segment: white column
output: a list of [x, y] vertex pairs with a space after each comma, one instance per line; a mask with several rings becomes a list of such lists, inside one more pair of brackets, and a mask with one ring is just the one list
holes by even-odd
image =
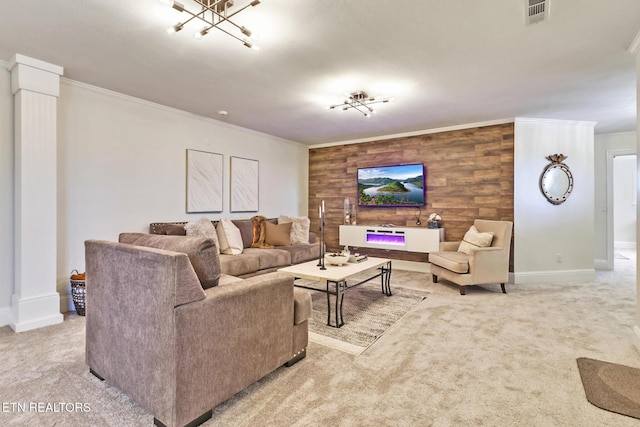
[[57, 98], [59, 94], [59, 80], [64, 68], [21, 55], [16, 55], [9, 63], [14, 100], [15, 204], [15, 281], [11, 304], [12, 318], [10, 325], [14, 331], [19, 332], [62, 322], [64, 318], [60, 312], [60, 297], [56, 289], [57, 227]]

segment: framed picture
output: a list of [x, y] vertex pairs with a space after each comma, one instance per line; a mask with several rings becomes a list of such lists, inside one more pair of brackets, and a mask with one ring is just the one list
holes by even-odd
[[223, 158], [222, 154], [186, 149], [187, 168], [186, 191], [186, 209], [187, 213], [219, 212], [223, 212]]
[[230, 183], [230, 212], [257, 212], [259, 208], [259, 161], [232, 156], [230, 160], [230, 172], [231, 176]]

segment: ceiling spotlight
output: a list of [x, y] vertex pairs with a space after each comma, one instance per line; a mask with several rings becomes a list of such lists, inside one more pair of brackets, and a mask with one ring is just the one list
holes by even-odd
[[340, 104], [331, 105], [327, 108], [332, 109], [339, 107], [344, 111], [352, 108], [360, 112], [366, 117], [370, 117], [375, 111], [369, 105], [380, 103], [385, 103], [390, 102], [393, 98], [384, 98], [380, 99], [369, 96], [365, 91], [357, 91], [349, 94], [347, 99], [346, 99]]
[[[183, 29], [184, 25], [194, 20], [204, 22], [206, 25], [203, 29], [194, 33], [194, 37], [199, 39], [208, 34], [211, 29], [214, 28], [238, 40], [248, 47], [254, 49], [258, 49], [254, 42], [239, 35], [234, 34], [236, 31], [247, 37], [252, 36], [252, 31], [245, 27], [237, 24], [232, 20], [233, 17], [247, 8], [260, 4], [260, 0], [254, 0], [241, 7], [234, 8], [234, 0], [188, 0], [195, 11], [191, 11], [182, 4], [174, 0], [158, 0], [162, 3], [171, 7], [176, 11], [186, 13], [191, 16], [183, 22], [179, 22], [166, 31], [173, 33], [177, 32]], [[224, 29], [220, 24], [226, 23]]]

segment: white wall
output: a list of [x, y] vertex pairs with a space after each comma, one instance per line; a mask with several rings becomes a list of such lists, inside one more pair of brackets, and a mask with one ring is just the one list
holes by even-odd
[[[229, 213], [229, 169], [230, 155], [259, 160], [259, 214], [272, 217], [282, 214], [307, 215], [307, 186], [308, 150], [306, 146], [125, 96], [63, 79], [59, 107], [58, 162], [59, 166], [58, 231], [58, 292], [67, 293], [69, 271], [73, 269], [84, 270], [84, 241], [88, 239], [117, 240], [119, 233], [125, 231], [148, 232], [149, 222], [191, 220], [205, 216], [209, 218], [249, 218], [257, 213]], [[223, 212], [210, 214], [186, 214], [185, 209], [186, 165], [186, 149], [194, 149], [224, 154]]]
[[9, 323], [11, 295], [13, 291], [14, 281], [14, 260], [13, 256], [14, 234], [14, 201], [13, 158], [14, 154], [13, 147], [13, 101], [11, 91], [11, 78], [5, 62], [0, 61], [0, 231], [1, 235], [0, 240], [0, 325], [5, 325]]
[[[543, 280], [566, 281], [577, 280], [589, 280], [595, 278], [593, 241], [594, 237], [594, 123], [551, 120], [527, 119], [517, 118], [515, 124], [514, 170], [514, 279], [516, 284]], [[540, 191], [539, 182], [543, 170], [550, 162], [545, 156], [562, 152], [569, 157], [565, 161], [574, 176], [574, 189], [567, 201], [559, 205], [550, 204]]]
[[[63, 311], [72, 308], [68, 278], [72, 269], [84, 270], [84, 241], [88, 239], [117, 240], [119, 232], [130, 231], [148, 232], [148, 223], [159, 221], [187, 221], [205, 216], [209, 218], [249, 218], [257, 213], [229, 213], [229, 165], [231, 155], [258, 160], [260, 177], [259, 214], [272, 218], [280, 214], [306, 215], [308, 195], [308, 148], [303, 145], [104, 90], [63, 79], [58, 104], [58, 124], [57, 289], [62, 298], [61, 307]], [[0, 220], [3, 232], [0, 250], [0, 325], [9, 323], [1, 315], [8, 309], [13, 288], [13, 173], [12, 98], [10, 94], [10, 77], [4, 66], [0, 71], [0, 137], [1, 168]], [[185, 210], [186, 170], [186, 149], [194, 149], [224, 154], [224, 204], [222, 213], [202, 214], [187, 214]]]
[[637, 160], [635, 155], [626, 155], [614, 157], [613, 179], [614, 197], [613, 196], [614, 222], [614, 248], [636, 249], [636, 217], [637, 201], [636, 197], [637, 177], [636, 164]]
[[622, 132], [624, 133], [602, 134], [595, 136], [595, 162], [594, 166], [595, 182], [595, 199], [594, 208], [595, 228], [594, 251], [595, 265], [597, 269], [613, 269], [614, 263], [613, 243], [614, 239], [614, 220], [609, 211], [613, 209], [613, 158], [617, 155], [636, 154], [636, 132]]

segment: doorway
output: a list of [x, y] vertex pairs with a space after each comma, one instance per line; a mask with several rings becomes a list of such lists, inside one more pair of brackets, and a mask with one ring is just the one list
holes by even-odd
[[637, 224], [637, 155], [633, 154], [613, 156], [613, 198], [612, 202], [613, 216], [613, 241], [614, 259], [613, 268], [617, 269], [623, 266], [628, 268], [629, 264], [628, 260], [635, 261], [637, 252], [637, 236], [636, 232]]

